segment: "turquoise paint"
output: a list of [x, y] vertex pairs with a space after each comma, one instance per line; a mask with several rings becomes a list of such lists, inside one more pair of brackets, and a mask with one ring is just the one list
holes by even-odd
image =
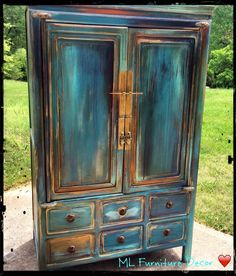
[[144, 94], [138, 98], [138, 113], [137, 150], [136, 155], [137, 169], [136, 173], [137, 181], [149, 179], [161, 178], [172, 175], [178, 175], [180, 170], [179, 165], [185, 157], [182, 152], [184, 147], [182, 135], [184, 106], [186, 99], [186, 95], [189, 91], [188, 71], [189, 63], [189, 44], [177, 44], [182, 41], [180, 40], [171, 44], [165, 43], [163, 38], [163, 43], [141, 43], [140, 50], [140, 73], [139, 78], [138, 91], [142, 91]]
[[[63, 232], [72, 230], [85, 229], [90, 228], [93, 226], [94, 218], [92, 215], [92, 205], [83, 205], [81, 204], [77, 207], [66, 206], [63, 208], [52, 209], [48, 211], [48, 222], [47, 220], [48, 227], [48, 231], [49, 233], [58, 232]], [[69, 215], [73, 215], [75, 216], [74, 221], [68, 222], [67, 220], [67, 216]]]
[[[181, 193], [184, 186], [189, 185], [196, 187], [199, 153], [201, 121], [203, 105], [203, 93], [205, 82], [208, 39], [208, 29], [199, 31], [195, 24], [203, 20], [209, 22], [211, 8], [191, 7], [166, 8], [162, 7], [114, 7], [116, 13], [120, 9], [125, 15], [107, 15], [100, 13], [110, 8], [83, 7], [33, 6], [27, 12], [30, 110], [32, 161], [33, 172], [34, 224], [40, 269], [53, 269], [125, 256], [132, 254], [183, 246], [183, 262], [191, 255], [192, 231], [196, 190], [192, 192], [188, 200], [186, 194], [179, 196], [170, 193]], [[123, 157], [126, 162], [130, 153], [117, 150], [117, 142], [118, 97], [108, 97], [104, 90], [111, 87], [111, 79], [116, 80], [113, 87], [116, 92], [118, 75], [120, 71], [134, 70], [137, 62], [137, 50], [132, 35], [137, 31], [149, 35], [155, 35], [163, 41], [162, 45], [157, 43], [141, 46], [142, 67], [153, 76], [154, 81], [150, 81], [143, 69], [134, 74], [134, 84], [143, 85], [144, 94], [137, 103], [140, 108], [144, 97], [148, 98], [149, 107], [142, 115], [153, 129], [149, 134], [151, 143], [147, 144], [148, 130], [139, 142], [144, 147], [137, 152], [144, 160], [138, 159], [139, 169], [136, 175], [138, 180], [148, 180], [180, 174], [179, 182], [170, 182], [163, 185], [144, 185], [130, 186], [129, 167], [123, 168]], [[49, 238], [78, 237], [85, 233], [95, 234], [95, 248], [90, 249], [87, 244], [80, 255], [71, 256], [66, 253], [56, 252], [52, 257], [56, 264], [46, 264], [50, 253], [46, 243]], [[184, 228], [185, 236], [182, 240], [169, 239], [160, 239], [158, 233], [153, 231], [150, 246], [148, 232], [149, 224], [172, 227], [173, 237], [179, 237], [182, 230], [176, 224], [176, 215]], [[66, 212], [61, 211], [67, 208], [83, 217], [78, 227], [73, 226], [64, 232], [64, 217]], [[52, 173], [55, 181], [65, 188], [88, 187], [85, 193], [54, 192], [51, 185], [53, 179]], [[127, 218], [118, 218], [114, 211], [123, 200], [132, 211]], [[56, 204], [48, 225], [55, 232], [47, 234], [46, 208], [39, 205], [47, 202]], [[50, 21], [30, 16], [39, 9], [52, 14]], [[192, 130], [188, 134], [190, 140], [186, 140], [186, 134], [181, 128], [181, 124], [188, 126], [187, 119], [184, 123], [183, 117], [193, 121]], [[93, 226], [89, 228], [89, 209], [80, 204], [95, 204], [95, 213], [92, 219]], [[166, 211], [163, 205], [169, 194], [174, 202], [173, 213]], [[99, 189], [107, 179], [113, 187], [90, 191], [89, 187], [94, 183]], [[115, 238], [117, 234], [126, 235], [128, 243], [121, 247]], [[143, 214], [134, 200], [134, 196], [144, 196]], [[101, 236], [107, 234], [105, 246], [108, 253], [102, 253]], [[192, 95], [188, 90], [190, 86], [193, 63], [195, 67]], [[93, 165], [93, 158], [97, 155], [98, 149], [102, 151], [101, 161]], [[87, 141], [81, 129], [86, 130], [89, 135], [97, 135], [100, 139], [94, 140], [89, 136]], [[57, 35], [62, 36], [57, 40], [61, 52], [56, 52], [54, 43]], [[49, 122], [49, 105], [52, 109], [52, 129]], [[48, 154], [52, 149], [54, 158], [52, 165]], [[81, 93], [91, 88], [97, 94]], [[84, 122], [80, 129], [73, 127], [82, 120]], [[83, 140], [69, 140], [74, 134]], [[108, 203], [106, 211], [102, 212], [104, 200]], [[51, 76], [48, 70], [48, 61], [52, 64]], [[160, 119], [167, 124], [161, 130]], [[144, 218], [136, 223], [136, 218], [141, 214]], [[186, 64], [189, 64], [188, 75], [184, 69]], [[74, 23], [58, 26], [53, 23]], [[162, 90], [157, 86], [150, 87], [158, 81]], [[118, 61], [112, 69], [114, 56]], [[169, 158], [165, 158], [164, 149], [169, 153]], [[105, 130], [105, 138], [101, 138], [101, 132]], [[161, 72], [162, 67], [166, 68], [167, 74]], [[47, 83], [52, 79], [52, 90]], [[177, 92], [173, 95], [171, 84]], [[116, 57], [113, 49], [119, 49]], [[160, 131], [166, 134], [166, 142]], [[185, 157], [189, 157], [189, 162], [185, 164]], [[190, 97], [193, 104], [189, 109]], [[153, 202], [148, 201], [155, 194]], [[86, 39], [90, 39], [91, 43], [87, 44]], [[85, 120], [91, 115], [92, 120]], [[59, 123], [60, 132], [56, 131]], [[50, 134], [54, 135], [51, 143]], [[159, 146], [158, 154], [154, 153]], [[187, 204], [188, 213], [184, 210]], [[159, 60], [165, 65], [161, 67]], [[134, 108], [137, 101], [133, 101]], [[184, 112], [177, 112], [178, 108]], [[95, 99], [98, 105], [93, 104]], [[71, 38], [70, 42], [64, 40]]]
[[[156, 245], [156, 246], [164, 244], [167, 244], [171, 242], [180, 240], [184, 238], [184, 225], [183, 221], [177, 221], [175, 222], [159, 224], [149, 224], [148, 229], [149, 233], [150, 231], [150, 235], [149, 242], [148, 240], [150, 246]], [[169, 232], [170, 230], [169, 235], [166, 236], [164, 233], [165, 229], [166, 231], [168, 228]]]
[[81, 185], [88, 185], [92, 183], [105, 183], [110, 181], [110, 160], [111, 140], [110, 136], [111, 128], [111, 96], [108, 92], [112, 91], [113, 74], [114, 47], [112, 42], [70, 41], [68, 42], [59, 42], [59, 47], [64, 46], [61, 55], [57, 57], [61, 60], [61, 70], [55, 77], [60, 83], [60, 92], [58, 96], [60, 100], [60, 122], [61, 142], [60, 147], [61, 165], [60, 172], [61, 186], [65, 186], [76, 185], [77, 181]]
[[[150, 217], [153, 218], [159, 218], [163, 217], [174, 216], [184, 214], [187, 212], [187, 208], [188, 204], [189, 203], [187, 194], [183, 193], [182, 194], [178, 194], [158, 195], [152, 195], [150, 198]], [[167, 208], [167, 203], [172, 201], [172, 205], [173, 204], [171, 208]]]
[[[141, 247], [142, 245], [142, 229], [141, 227], [138, 227], [134, 228], [126, 228], [116, 231], [108, 231], [103, 233], [104, 245], [104, 246], [101, 253], [107, 253], [115, 251], [120, 251], [137, 249]], [[120, 243], [119, 244], [118, 239], [121, 235], [125, 238], [124, 243]]]
[[[105, 224], [118, 222], [119, 223], [122, 221], [126, 221], [138, 219], [141, 219], [142, 215], [141, 210], [142, 212], [142, 204], [141, 199], [133, 199], [133, 198], [129, 201], [127, 200], [125, 201], [113, 203], [109, 203], [103, 204], [102, 210], [103, 222]], [[125, 207], [127, 211], [126, 211], [125, 215], [120, 215], [119, 213], [119, 209], [123, 207]]]

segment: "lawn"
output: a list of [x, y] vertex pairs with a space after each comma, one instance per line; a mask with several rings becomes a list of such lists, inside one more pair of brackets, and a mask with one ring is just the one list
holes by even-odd
[[[227, 163], [227, 156], [233, 154], [233, 143], [232, 139], [233, 135], [233, 89], [207, 89], [206, 92], [202, 134], [200, 162], [196, 206], [195, 220], [201, 223], [209, 226], [226, 233], [233, 234], [233, 166]], [[8, 80], [4, 80], [4, 95], [5, 149], [5, 170], [4, 172], [5, 190], [30, 180], [30, 156], [29, 133], [28, 99], [27, 90], [27, 83]]]

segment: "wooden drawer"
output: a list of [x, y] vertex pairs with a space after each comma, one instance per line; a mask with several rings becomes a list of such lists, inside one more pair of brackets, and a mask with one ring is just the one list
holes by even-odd
[[94, 220], [94, 203], [86, 203], [84, 204], [63, 206], [61, 207], [51, 208], [46, 210], [47, 232], [48, 234], [55, 233], [61, 233], [69, 231], [75, 231], [89, 229], [93, 228]]
[[102, 203], [102, 223], [105, 224], [117, 224], [129, 222], [138, 222], [143, 220], [143, 211], [144, 199], [145, 198], [142, 197], [138, 198], [133, 198], [129, 200], [114, 201], [107, 201]]
[[91, 258], [94, 254], [94, 252], [95, 238], [93, 234], [86, 234], [82, 235], [78, 235], [55, 238], [47, 240], [48, 257], [48, 261], [46, 261], [50, 264], [70, 261], [76, 259], [82, 259]]
[[156, 224], [152, 223], [148, 224], [147, 229], [148, 246], [160, 246], [164, 244], [176, 242], [181, 240], [184, 239], [185, 231], [185, 226], [184, 221], [173, 221], [175, 222], [157, 223]]
[[142, 226], [137, 226], [139, 227], [126, 228], [118, 230], [110, 231], [108, 231], [101, 233], [100, 238], [100, 246], [101, 244], [100, 253], [104, 254], [112, 252], [121, 252], [125, 251], [141, 249], [142, 247], [143, 233]]
[[180, 194], [175, 194], [155, 195], [151, 195], [149, 200], [150, 206], [150, 219], [160, 218], [169, 216], [176, 215], [186, 214], [187, 210], [188, 198], [189, 195], [186, 193], [178, 193]]

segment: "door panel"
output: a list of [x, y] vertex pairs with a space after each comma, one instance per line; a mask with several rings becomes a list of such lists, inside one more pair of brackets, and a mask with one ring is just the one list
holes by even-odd
[[126, 174], [125, 181], [126, 191], [143, 190], [151, 188], [155, 185], [175, 183], [187, 183], [186, 167], [188, 164], [188, 148], [189, 122], [191, 121], [190, 106], [189, 106], [192, 88], [192, 70], [194, 50], [197, 38], [195, 32], [188, 33], [183, 31], [161, 30], [140, 30], [130, 29], [129, 62], [128, 67], [134, 77], [127, 82], [130, 83], [129, 90], [144, 94], [132, 95], [132, 123], [129, 122], [126, 128], [131, 130], [133, 138], [131, 148], [125, 152]]
[[126, 60], [127, 28], [115, 28], [100, 26], [87, 26], [68, 24], [51, 23], [47, 25], [47, 51], [49, 63], [48, 73], [49, 79], [49, 97], [50, 141], [51, 149], [49, 162], [50, 166], [51, 186], [49, 193], [53, 199], [83, 195], [87, 193], [92, 194], [108, 193], [121, 191], [123, 150], [117, 151], [117, 120], [119, 115], [118, 106], [118, 99], [109, 93], [120, 90], [119, 75], [126, 70]]

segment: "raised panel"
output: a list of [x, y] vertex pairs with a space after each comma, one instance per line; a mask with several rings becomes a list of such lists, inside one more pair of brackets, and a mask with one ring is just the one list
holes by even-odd
[[117, 28], [98, 26], [85, 26], [81, 25], [52, 23], [47, 25], [47, 51], [49, 63], [48, 73], [49, 83], [49, 97], [48, 101], [49, 111], [49, 122], [50, 156], [48, 160], [51, 188], [48, 192], [52, 199], [81, 196], [85, 194], [100, 194], [106, 192], [116, 192], [121, 191], [122, 169], [122, 160], [123, 152], [117, 150], [117, 137], [118, 99], [111, 94], [112, 90], [118, 91], [121, 85], [120, 76], [125, 69], [126, 39], [127, 28]]
[[100, 252], [102, 254], [108, 254], [113, 252], [117, 253], [126, 251], [130, 251], [140, 249], [142, 248], [143, 239], [143, 235], [142, 226], [138, 226], [138, 227], [119, 229], [121, 230], [108, 231], [101, 233], [100, 238], [100, 247], [101, 245]]
[[95, 236], [92, 234], [86, 234], [82, 235], [78, 235], [62, 237], [58, 238], [48, 239], [47, 242], [48, 254], [48, 258], [47, 263], [51, 264], [56, 263], [62, 263], [71, 261], [76, 260], [80, 260], [92, 258], [94, 254], [95, 248]]
[[130, 149], [125, 156], [126, 167], [129, 168], [125, 179], [127, 191], [154, 189], [153, 185], [169, 184], [174, 183], [187, 184], [188, 177], [187, 173], [187, 169], [189, 165], [189, 149], [191, 134], [191, 103], [194, 66], [193, 59], [197, 42], [197, 32], [188, 32], [173, 30], [140, 30], [130, 29], [130, 41], [128, 67], [130, 72], [133, 72], [129, 81], [130, 85], [129, 90], [141, 93], [133, 97], [131, 108], [132, 121], [126, 128], [127, 131], [131, 131], [133, 140]]

